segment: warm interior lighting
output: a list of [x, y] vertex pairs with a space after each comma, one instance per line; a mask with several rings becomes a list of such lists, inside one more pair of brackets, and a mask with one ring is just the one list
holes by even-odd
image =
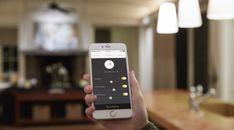
[[179, 0], [178, 11], [179, 27], [184, 28], [189, 28], [200, 27], [202, 24], [201, 14], [200, 10], [199, 1], [197, 0]]
[[220, 20], [225, 19], [234, 19], [234, 0], [209, 0], [208, 6], [208, 10], [207, 15], [208, 19]]
[[171, 2], [166, 2], [162, 4], [161, 3], [159, 10], [157, 25], [157, 32], [163, 34], [167, 34], [176, 33], [178, 32], [178, 28], [176, 12], [175, 4]]

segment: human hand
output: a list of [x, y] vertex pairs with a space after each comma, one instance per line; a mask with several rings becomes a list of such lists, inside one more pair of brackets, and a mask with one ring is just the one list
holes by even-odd
[[[131, 91], [132, 101], [132, 108], [133, 114], [131, 118], [125, 119], [104, 120], [97, 121], [99, 122], [105, 127], [109, 130], [139, 130], [145, 126], [149, 121], [148, 122], [148, 117], [146, 107], [144, 102], [143, 95], [139, 87], [139, 84], [135, 77], [134, 73], [132, 70], [129, 74], [129, 78]], [[85, 86], [84, 91], [86, 93], [85, 100], [88, 107], [85, 112], [86, 112], [87, 117], [93, 120], [95, 120], [92, 115], [95, 110], [94, 106], [92, 105], [91, 104], [96, 101], [97, 97], [94, 95], [92, 95], [93, 90], [91, 85], [89, 84]], [[90, 76], [89, 74], [85, 74], [83, 77], [86, 81], [90, 83]]]

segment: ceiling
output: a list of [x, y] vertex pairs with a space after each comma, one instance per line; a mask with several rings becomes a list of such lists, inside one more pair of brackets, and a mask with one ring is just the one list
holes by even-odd
[[159, 6], [161, 2], [166, 1], [164, 0], [88, 0], [88, 9], [90, 14], [95, 15], [115, 16], [122, 17], [137, 18], [141, 18], [146, 15], [151, 13], [156, 10]]
[[156, 11], [161, 3], [166, 0], [0, 0], [0, 26], [17, 26], [24, 13], [34, 10], [38, 8], [46, 7], [51, 1], [54, 1], [65, 6], [76, 9], [80, 13], [82, 12], [83, 16], [85, 16], [91, 23], [99, 25], [136, 25], [139, 23], [140, 19]]

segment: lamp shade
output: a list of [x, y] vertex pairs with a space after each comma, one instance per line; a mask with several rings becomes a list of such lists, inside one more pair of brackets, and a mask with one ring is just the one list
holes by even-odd
[[179, 27], [184, 28], [191, 28], [200, 27], [202, 24], [201, 14], [200, 10], [199, 1], [197, 0], [179, 0], [178, 7], [178, 13]]
[[210, 19], [219, 20], [230, 19], [234, 19], [234, 0], [209, 0], [208, 7], [207, 18]]
[[158, 17], [157, 26], [157, 32], [162, 34], [166, 34], [177, 33], [178, 31], [178, 27], [176, 11], [175, 4], [171, 2], [165, 2], [160, 5]]

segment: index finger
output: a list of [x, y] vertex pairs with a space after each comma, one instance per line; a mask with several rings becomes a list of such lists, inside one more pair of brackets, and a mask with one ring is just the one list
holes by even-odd
[[90, 78], [91, 80], [90, 74], [84, 74], [83, 77], [83, 79], [90, 83]]

